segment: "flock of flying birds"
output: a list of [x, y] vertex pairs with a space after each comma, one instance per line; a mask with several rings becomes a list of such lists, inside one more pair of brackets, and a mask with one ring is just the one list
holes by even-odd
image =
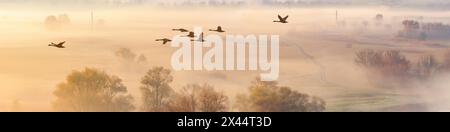
[[[181, 28], [179, 29], [172, 29], [172, 31], [187, 32], [189, 32], [189, 34], [183, 37], [195, 38], [196, 37], [194, 32], [190, 31], [186, 29]], [[221, 26], [218, 26], [217, 29], [211, 29], [208, 31], [218, 32], [220, 33], [227, 32], [223, 30]], [[156, 41], [162, 41], [164, 46], [166, 44], [168, 44], [166, 43], [173, 41], [167, 38], [162, 38], [164, 39], [156, 39]], [[199, 38], [197, 39], [199, 40], [190, 40], [193, 41], [198, 41], [203, 42], [205, 41], [203, 35], [204, 37], [204, 33], [201, 33]]]
[[[187, 35], [183, 37], [195, 38], [196, 37], [194, 32], [190, 31], [186, 29], [181, 28], [179, 29], [172, 29], [172, 31], [186, 32], [190, 33]], [[283, 16], [278, 15], [278, 20], [273, 21], [273, 22], [280, 23], [288, 23], [287, 19], [288, 19], [289, 16], [281, 17]], [[67, 48], [63, 45], [67, 42], [65, 41], [64, 41], [57, 44], [52, 42], [48, 46], [59, 48]], [[221, 26], [218, 26], [217, 29], [211, 29], [208, 31], [223, 33], [225, 32]], [[167, 43], [172, 41], [173, 40], [166, 38], [162, 38], [164, 39], [156, 39], [156, 41], [162, 41], [162, 43], [163, 45], [167, 44]], [[204, 33], [201, 33], [198, 39], [199, 40], [191, 40], [194, 41], [198, 41], [203, 42], [205, 41], [203, 37], [204, 35]]]
[[[196, 37], [194, 32], [190, 31], [186, 29], [181, 28], [179, 29], [172, 29], [172, 31], [187, 32], [189, 32], [189, 34], [183, 37], [195, 38]], [[288, 23], [287, 20], [289, 16], [281, 17], [283, 16], [278, 15], [278, 20], [273, 21], [273, 22], [280, 23]], [[161, 39], [156, 39], [156, 41], [162, 41], [163, 46], [164, 45], [167, 44], [167, 43], [172, 41], [172, 40], [167, 38], [163, 38]], [[225, 32], [221, 26], [218, 26], [217, 29], [210, 29], [209, 31], [217, 32], [221, 33]], [[203, 42], [205, 41], [203, 35], [204, 37], [204, 33], [201, 33], [198, 39], [199, 40], [190, 40], [193, 41], [198, 41]]]

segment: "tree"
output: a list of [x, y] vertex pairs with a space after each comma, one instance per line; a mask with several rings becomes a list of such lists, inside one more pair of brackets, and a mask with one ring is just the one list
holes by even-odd
[[173, 96], [169, 104], [168, 105], [168, 111], [175, 112], [196, 112], [197, 110], [197, 93], [199, 86], [197, 85], [189, 84], [191, 85], [187, 85], [184, 87], [178, 92], [177, 92], [175, 96]]
[[399, 51], [385, 51], [384, 53], [383, 51], [382, 62], [382, 69], [383, 74], [388, 75], [390, 75], [398, 77], [403, 77], [408, 74], [408, 72], [410, 69], [410, 61], [406, 59], [406, 57], [402, 55], [401, 55]]
[[147, 73], [142, 79], [141, 82], [142, 85], [140, 89], [142, 93], [143, 104], [142, 109], [142, 110], [147, 111], [165, 111], [165, 108], [168, 102], [173, 91], [171, 87], [169, 85], [173, 80], [173, 78], [171, 74], [171, 71], [162, 67], [155, 67], [150, 70]]
[[279, 87], [276, 82], [267, 82], [261, 81], [259, 78], [252, 82], [252, 84], [249, 88], [250, 92], [249, 95], [239, 95], [237, 98], [237, 106], [240, 111], [266, 112], [320, 112], [325, 111], [326, 104], [324, 100], [320, 98], [297, 92], [292, 90], [288, 87]]
[[404, 20], [402, 23], [404, 27], [404, 30], [415, 30], [420, 29], [420, 23], [418, 21], [412, 20]]
[[438, 71], [439, 63], [436, 58], [432, 55], [422, 56], [421, 58], [417, 64], [418, 68], [418, 72], [419, 76], [423, 79], [427, 79], [431, 77], [435, 72], [437, 69]]
[[367, 70], [366, 74], [367, 74], [369, 81], [374, 84], [383, 87], [391, 87], [398, 84], [398, 82], [402, 82], [408, 79], [409, 72], [411, 68], [410, 61], [406, 59], [406, 57], [401, 54], [397, 51], [382, 51], [364, 50], [356, 53], [355, 63], [361, 66]]
[[70, 17], [66, 14], [61, 14], [58, 16], [58, 20], [60, 24], [65, 25], [71, 24], [71, 22]]
[[169, 111], [176, 112], [223, 112], [228, 109], [227, 104], [229, 98], [222, 93], [215, 90], [213, 86], [206, 84], [201, 85], [197, 84], [188, 84], [180, 91], [173, 98], [168, 106]]
[[47, 28], [49, 30], [55, 30], [59, 28], [60, 28], [61, 25], [60, 24], [56, 16], [50, 15], [52, 16], [47, 16], [44, 22], [45, 26], [45, 28]]
[[390, 74], [394, 75], [401, 76], [407, 73], [410, 68], [410, 61], [406, 59], [406, 57], [402, 55], [401, 55], [399, 51], [381, 51], [367, 50], [363, 50], [356, 53], [355, 63], [371, 70], [375, 70], [377, 72], [385, 74]]
[[450, 70], [450, 51], [447, 51], [444, 56], [444, 59], [443, 64], [439, 67], [439, 71], [442, 72], [449, 72]]
[[88, 112], [102, 111], [103, 112], [120, 112], [131, 111], [135, 108], [132, 103], [132, 96], [127, 94], [127, 88], [123, 84], [121, 79], [115, 76], [111, 76], [101, 71], [95, 69], [87, 68], [82, 71], [74, 71], [66, 77], [66, 81], [58, 85], [56, 90], [52, 93], [56, 96], [56, 100], [53, 104], [56, 111]]
[[147, 57], [146, 59], [145, 55], [142, 54], [138, 57], [137, 62], [139, 64], [146, 65], [147, 63]]
[[381, 52], [377, 52], [373, 50], [361, 50], [363, 51], [356, 52], [356, 56], [355, 63], [361, 66], [366, 67], [377, 67], [381, 65], [382, 55], [382, 53]]
[[227, 110], [227, 104], [228, 98], [223, 93], [215, 91], [215, 90], [212, 86], [205, 84], [200, 88], [198, 96], [199, 111], [204, 112], [223, 112]]
[[136, 57], [136, 54], [131, 51], [130, 49], [126, 48], [121, 48], [115, 52], [115, 54], [118, 58], [126, 63], [132, 63]]

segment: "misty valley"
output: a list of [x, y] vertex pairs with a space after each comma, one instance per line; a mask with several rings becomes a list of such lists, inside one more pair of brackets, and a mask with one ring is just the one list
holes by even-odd
[[[448, 2], [433, 0], [424, 1], [418, 0], [391, 2], [382, 2], [369, 0], [332, 2], [311, 0], [280, 1], [272, 0], [227, 1], [219, 0], [175, 0], [85, 1], [69, 0], [17, 1], [0, 1], [0, 70], [0, 111], [17, 112], [39, 111], [43, 112], [248, 112], [421, 112], [450, 111], [450, 12], [447, 8]], [[191, 116], [178, 119], [178, 126], [199, 126], [207, 129], [220, 120], [196, 119]], [[209, 29], [196, 32], [196, 27]]]
[[228, 71], [241, 70], [239, 71], [252, 70], [254, 71], [259, 70], [269, 73], [260, 75], [261, 79], [268, 81], [274, 81], [278, 79], [279, 64], [279, 40], [278, 36], [272, 36], [270, 45], [268, 42], [268, 37], [264, 35], [260, 35], [259, 37], [253, 36], [243, 36], [241, 35], [235, 36], [227, 34], [225, 43], [220, 36], [214, 35], [206, 36], [203, 42], [195, 42], [191, 43], [188, 38], [183, 38], [178, 36], [174, 37], [174, 41], [172, 42], [171, 46], [179, 49], [173, 53], [171, 60], [171, 65], [174, 70], [193, 70], [200, 71], [204, 70], [209, 71], [222, 71], [226, 70]]

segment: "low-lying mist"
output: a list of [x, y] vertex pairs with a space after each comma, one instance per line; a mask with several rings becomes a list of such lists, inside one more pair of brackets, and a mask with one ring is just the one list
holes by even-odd
[[[407, 10], [384, 7], [358, 8], [332, 8], [328, 7], [302, 8], [258, 7], [243, 8], [211, 7], [200, 7], [187, 9], [163, 8], [151, 6], [87, 9], [20, 6], [16, 7], [9, 4], [1, 8], [0, 19], [0, 61], [0, 111], [54, 111], [52, 104], [56, 99], [54, 93], [58, 85], [66, 81], [66, 77], [74, 71], [81, 71], [87, 67], [101, 70], [108, 74], [118, 76], [127, 88], [129, 94], [134, 97], [133, 103], [137, 108], [142, 106], [141, 81], [148, 71], [154, 67], [160, 66], [171, 70], [170, 59], [172, 54], [176, 49], [153, 40], [180, 34], [171, 31], [172, 28], [187, 28], [202, 27], [205, 32], [220, 25], [225, 28], [228, 34], [238, 35], [259, 34], [269, 34], [280, 35], [280, 76], [277, 87], [286, 86], [293, 90], [293, 97], [300, 97], [299, 92], [323, 99], [326, 103], [326, 111], [446, 111], [447, 91], [446, 87], [449, 77], [445, 74], [431, 77], [424, 83], [414, 81], [407, 85], [398, 85], [387, 88], [372, 83], [373, 76], [355, 62], [357, 52], [368, 49], [379, 51], [398, 51], [411, 61], [411, 67], [416, 67], [416, 63], [423, 55], [435, 55], [441, 63], [446, 62], [444, 55], [447, 50], [448, 40], [422, 40], [399, 37], [398, 33], [404, 29], [403, 21], [421, 17], [424, 21], [449, 23], [444, 12]], [[239, 71], [227, 72], [213, 71], [172, 71], [173, 81], [169, 84], [175, 91], [180, 91], [188, 84], [207, 84], [228, 97], [229, 111], [235, 111], [236, 95], [251, 93], [248, 89], [257, 76], [258, 72]], [[289, 24], [282, 25], [271, 22], [279, 15], [289, 15]], [[56, 42], [67, 41], [65, 50], [46, 46], [52, 42]], [[9, 10], [12, 8], [21, 9], [17, 11]], [[382, 18], [376, 17], [381, 14]]]

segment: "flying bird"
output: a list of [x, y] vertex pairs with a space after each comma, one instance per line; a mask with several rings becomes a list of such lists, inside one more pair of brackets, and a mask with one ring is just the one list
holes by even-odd
[[219, 27], [218, 25], [217, 29], [213, 30], [214, 29], [210, 29], [209, 31], [213, 31], [222, 33], [225, 32], [220, 25]]
[[193, 32], [189, 32], [189, 33], [186, 37], [194, 38], [195, 37], [195, 33]]
[[184, 32], [188, 32], [190, 31], [182, 28], [179, 29], [172, 29], [172, 31], [177, 31]]
[[275, 22], [284, 23], [288, 23], [287, 20], [289, 16], [288, 15], [285, 17], [281, 17], [279, 14], [278, 17], [279, 20], [272, 21]]
[[64, 42], [61, 42], [57, 44], [56, 44], [52, 42], [50, 42], [52, 43], [47, 46], [52, 46], [58, 48], [65, 48], [64, 43], [65, 45], [66, 41], [62, 41]]
[[172, 41], [172, 40], [165, 38], [163, 39], [158, 39], [155, 41], [163, 41], [163, 45], [167, 44], [167, 43]]

